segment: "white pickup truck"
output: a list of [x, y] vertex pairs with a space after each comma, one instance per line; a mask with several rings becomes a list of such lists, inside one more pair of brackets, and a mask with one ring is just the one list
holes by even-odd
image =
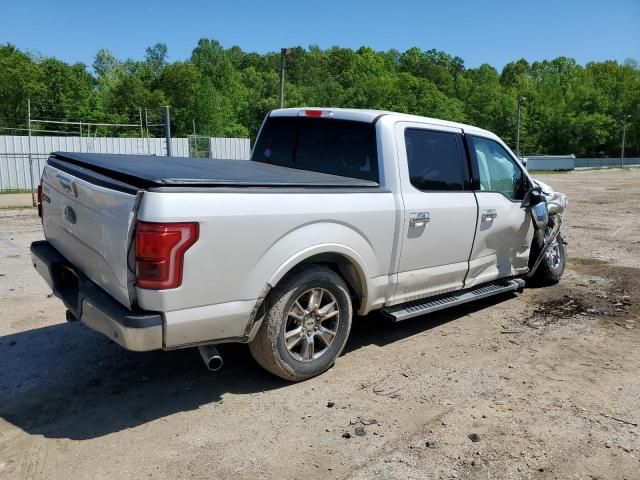
[[434, 119], [388, 112], [350, 109], [297, 108], [272, 111], [264, 120], [250, 161], [70, 153], [52, 153], [44, 170], [38, 196], [46, 240], [31, 245], [33, 265], [67, 307], [67, 320], [78, 320], [131, 351], [198, 347], [209, 369], [218, 369], [223, 363], [214, 345], [225, 342], [246, 342], [259, 365], [282, 378], [301, 381], [331, 368], [346, 344], [353, 315], [379, 310], [398, 321], [525, 286], [525, 280], [549, 285], [559, 280], [565, 266], [565, 245], [559, 233], [565, 196], [532, 179], [517, 158], [495, 134], [475, 127]]

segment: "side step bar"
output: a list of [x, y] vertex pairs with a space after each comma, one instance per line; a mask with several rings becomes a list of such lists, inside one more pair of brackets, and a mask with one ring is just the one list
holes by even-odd
[[485, 298], [491, 296], [511, 291], [521, 290], [525, 284], [525, 280], [518, 278], [502, 280], [484, 284], [468, 289], [413, 301], [385, 308], [381, 311], [395, 322], [399, 322], [411, 318], [455, 306]]

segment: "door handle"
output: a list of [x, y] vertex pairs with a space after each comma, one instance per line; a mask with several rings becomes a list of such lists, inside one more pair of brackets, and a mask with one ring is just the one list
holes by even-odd
[[425, 225], [430, 222], [430, 212], [417, 212], [411, 214], [409, 221], [410, 226], [415, 227], [421, 227]]
[[497, 218], [498, 215], [496, 210], [494, 209], [486, 209], [488, 210], [483, 210], [482, 213], [481, 217], [482, 221], [491, 221], [496, 218]]

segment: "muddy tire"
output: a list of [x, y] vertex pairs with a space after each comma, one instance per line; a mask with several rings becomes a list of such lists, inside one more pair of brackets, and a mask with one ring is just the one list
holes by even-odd
[[343, 279], [333, 271], [326, 267], [317, 265], [306, 265], [295, 270], [272, 290], [268, 298], [267, 311], [261, 327], [249, 346], [252, 356], [263, 368], [277, 376], [290, 381], [301, 381], [323, 373], [332, 366], [344, 348], [351, 327], [352, 313], [352, 305], [348, 288]]
[[[552, 244], [542, 260], [536, 272], [527, 282], [531, 286], [548, 286], [558, 283], [564, 271], [566, 262], [566, 250], [564, 242], [559, 232], [555, 240]], [[535, 234], [531, 250], [529, 262], [529, 268], [532, 268], [544, 244], [544, 238], [539, 234]], [[544, 235], [548, 235], [553, 227], [553, 225], [548, 225]]]

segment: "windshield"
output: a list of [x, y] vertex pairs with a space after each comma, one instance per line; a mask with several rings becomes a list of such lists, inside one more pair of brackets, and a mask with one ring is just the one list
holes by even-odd
[[260, 134], [253, 152], [252, 161], [317, 172], [375, 181], [379, 182], [375, 129], [373, 124], [361, 122], [322, 118], [290, 117], [274, 117], [268, 118]]

